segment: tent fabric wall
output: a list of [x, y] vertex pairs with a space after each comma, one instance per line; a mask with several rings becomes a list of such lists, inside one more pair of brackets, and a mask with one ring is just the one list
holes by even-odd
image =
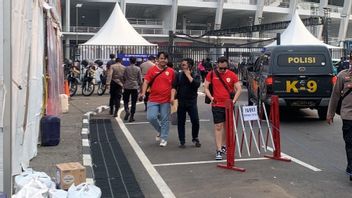
[[12, 52], [12, 102], [12, 132], [13, 143], [12, 147], [13, 155], [13, 174], [17, 174], [22, 172], [21, 167], [24, 137], [24, 133], [26, 125], [27, 110], [26, 101], [28, 94], [28, 74], [30, 65], [31, 35], [32, 3], [32, 1], [13, 0], [12, 3], [12, 27], [11, 31], [12, 36], [11, 40]]
[[31, 159], [37, 155], [37, 148], [39, 132], [39, 126], [40, 120], [42, 116], [41, 114], [43, 106], [43, 98], [44, 62], [44, 23], [43, 19], [44, 17], [40, 2], [37, 0], [33, 2], [32, 30], [32, 34], [31, 41], [32, 39], [31, 51], [30, 58], [29, 85], [28, 109], [27, 120], [27, 124], [24, 133], [23, 150], [21, 164], [22, 168], [28, 168], [30, 159]]
[[[53, 108], [53, 106], [60, 106], [58, 101], [59, 95], [63, 88], [63, 73], [61, 65], [62, 58], [61, 41], [61, 31], [59, 17], [51, 17], [57, 12], [55, 7], [51, 7], [45, 3], [45, 0], [32, 0], [28, 1], [16, 0], [11, 0], [12, 11], [11, 32], [12, 36], [11, 40], [12, 66], [12, 115], [12, 138], [13, 144], [12, 152], [13, 160], [12, 174], [15, 175], [21, 173], [23, 169], [27, 169], [30, 159], [37, 155], [37, 149], [40, 120], [42, 116], [44, 88], [44, 43], [45, 39], [44, 22], [44, 6], [48, 15], [47, 26], [48, 40], [47, 44], [48, 54], [49, 74], [51, 79], [49, 88], [51, 98], [55, 98], [51, 105], [51, 114], [58, 115], [61, 111], [57, 108]], [[0, 115], [1, 129], [3, 129], [3, 97], [6, 93], [4, 89], [3, 83], [0, 83], [0, 109], [2, 110]], [[0, 63], [0, 82], [3, 82], [3, 71], [4, 67]], [[51, 0], [56, 1], [55, 5], [59, 5], [59, 0]], [[1, 51], [3, 46], [0, 46]]]
[[61, 108], [59, 96], [60, 93], [63, 93], [63, 79], [62, 56], [62, 51], [61, 42], [60, 35], [61, 37], [60, 23], [55, 16], [54, 12], [48, 12], [48, 17], [46, 25], [47, 25], [47, 49], [48, 63], [47, 67], [48, 81], [48, 94], [46, 114], [51, 115], [59, 115], [61, 112]]

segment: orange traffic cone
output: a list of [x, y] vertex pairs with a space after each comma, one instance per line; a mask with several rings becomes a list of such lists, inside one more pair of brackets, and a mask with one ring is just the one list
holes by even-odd
[[64, 88], [65, 94], [69, 97], [70, 97], [70, 93], [69, 89], [68, 80], [65, 80], [64, 83]]

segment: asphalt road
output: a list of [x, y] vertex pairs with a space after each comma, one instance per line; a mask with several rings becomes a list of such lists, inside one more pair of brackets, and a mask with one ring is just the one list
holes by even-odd
[[[283, 153], [289, 155], [293, 162], [286, 162], [264, 159], [264, 152], [258, 155], [253, 146], [250, 158], [246, 153], [245, 148], [242, 158], [237, 157], [236, 166], [245, 168], [246, 172], [240, 172], [218, 168], [214, 160], [215, 152], [212, 117], [210, 107], [204, 103], [204, 96], [199, 96], [198, 106], [201, 123], [200, 132], [201, 148], [194, 147], [190, 141], [191, 139], [190, 123], [186, 124], [186, 149], [178, 148], [177, 127], [170, 124], [170, 132], [167, 147], [161, 148], [155, 141], [156, 132], [146, 121], [143, 103], [137, 106], [136, 122], [131, 124], [118, 119], [116, 125], [116, 135], [121, 144], [134, 171], [138, 181], [146, 197], [159, 197], [172, 195], [176, 197], [302, 197], [351, 197], [352, 185], [344, 171], [346, 166], [346, 160], [341, 129], [342, 125], [340, 119], [336, 117], [334, 124], [330, 126], [324, 121], [318, 120], [317, 111], [306, 109], [294, 112], [281, 110], [281, 148]], [[246, 100], [246, 91], [240, 99], [244, 104]]]

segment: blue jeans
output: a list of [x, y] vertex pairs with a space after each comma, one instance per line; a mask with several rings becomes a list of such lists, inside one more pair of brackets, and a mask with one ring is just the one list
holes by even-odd
[[160, 139], [167, 140], [169, 132], [169, 121], [170, 107], [170, 103], [164, 103], [148, 102], [147, 107], [147, 119], [152, 125], [160, 135]]

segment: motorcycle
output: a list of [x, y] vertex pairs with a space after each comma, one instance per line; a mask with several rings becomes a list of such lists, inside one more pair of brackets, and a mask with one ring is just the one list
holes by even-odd
[[93, 81], [94, 77], [94, 70], [92, 68], [88, 67], [86, 73], [85, 71], [85, 75], [83, 79], [82, 86], [82, 93], [84, 96], [88, 96], [92, 95], [95, 89], [95, 86]]

